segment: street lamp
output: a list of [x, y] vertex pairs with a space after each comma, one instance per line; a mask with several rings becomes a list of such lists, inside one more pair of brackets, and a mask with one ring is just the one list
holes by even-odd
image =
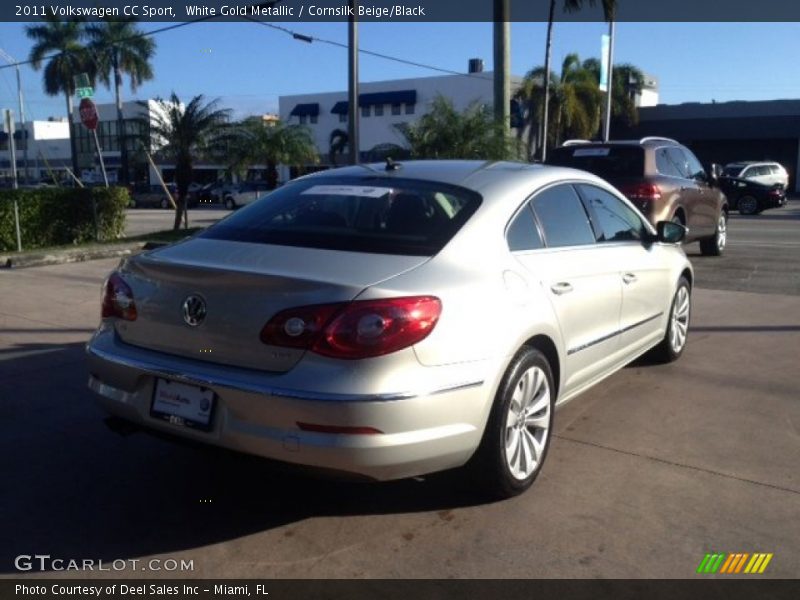
[[19, 64], [16, 60], [0, 47], [0, 57], [15, 67], [18, 92], [19, 113], [19, 117], [21, 125], [22, 135], [25, 140], [23, 151], [24, 169], [24, 182], [29, 183], [28, 160], [28, 151], [29, 139], [28, 132], [25, 121], [25, 117], [23, 105], [23, 97]]

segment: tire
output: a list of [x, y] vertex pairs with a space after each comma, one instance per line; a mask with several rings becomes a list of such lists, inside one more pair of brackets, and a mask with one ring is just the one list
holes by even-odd
[[754, 215], [760, 213], [758, 200], [754, 197], [749, 195], [739, 198], [737, 205], [738, 210], [741, 215]]
[[700, 249], [702, 254], [708, 256], [720, 256], [724, 251], [727, 241], [727, 213], [721, 212], [717, 222], [715, 233], [712, 237], [700, 240]]
[[495, 498], [507, 498], [520, 494], [529, 488], [539, 473], [546, 457], [553, 428], [553, 418], [556, 396], [551, 367], [544, 355], [535, 348], [525, 347], [517, 353], [507, 370], [496, 395], [481, 443], [469, 466], [485, 491]]
[[688, 281], [685, 277], [680, 277], [671, 306], [667, 328], [664, 338], [651, 352], [651, 356], [659, 362], [667, 363], [677, 361], [684, 352], [688, 336], [691, 314], [691, 288]]
[[160, 202], [160, 206], [162, 209], [166, 209], [169, 208], [169, 203], [167, 199], [165, 198], [163, 198]]
[[137, 207], [137, 203], [135, 199], [133, 198], [132, 197], [129, 201], [129, 203], [128, 207], [131, 208], [135, 208]]
[[230, 210], [234, 210], [236, 208], [236, 204], [233, 198], [231, 197], [227, 197], [224, 202], [225, 207]]

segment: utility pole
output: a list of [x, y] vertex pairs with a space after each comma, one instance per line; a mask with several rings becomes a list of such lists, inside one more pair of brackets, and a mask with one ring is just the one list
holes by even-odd
[[358, 0], [350, 0], [351, 14], [348, 19], [348, 140], [350, 153], [350, 164], [359, 164], [359, 108], [358, 103], [359, 95], [358, 54], [358, 25], [356, 17], [358, 6]]
[[613, 64], [614, 42], [615, 22], [613, 16], [609, 19], [609, 39], [608, 62], [607, 70], [608, 76], [606, 98], [605, 115], [603, 133], [603, 141], [608, 142], [610, 138], [610, 129], [612, 105], [613, 77]]
[[509, 0], [494, 0], [494, 110], [495, 120], [502, 123], [505, 132], [510, 131], [510, 64], [509, 51], [510, 45]]
[[[18, 180], [16, 164], [16, 152], [14, 136], [14, 120], [12, 110], [5, 109], [5, 129], [8, 135], [8, 139], [10, 156], [10, 161], [12, 173], [13, 189], [18, 189]], [[19, 216], [18, 200], [15, 194], [14, 201], [14, 211], [17, 246], [17, 251], [22, 252], [21, 235]]]
[[22, 131], [22, 136], [25, 141], [23, 149], [24, 172], [23, 181], [29, 183], [28, 156], [28, 151], [29, 141], [28, 131], [25, 120], [20, 70], [18, 62], [4, 50], [0, 49], [0, 56], [10, 64], [15, 66], [17, 86], [18, 90], [18, 100], [20, 124]]

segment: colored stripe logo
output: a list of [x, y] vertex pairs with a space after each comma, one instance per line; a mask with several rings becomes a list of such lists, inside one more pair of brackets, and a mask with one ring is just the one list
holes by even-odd
[[774, 553], [707, 553], [702, 560], [697, 569], [696, 572], [700, 574], [763, 574], [772, 558]]

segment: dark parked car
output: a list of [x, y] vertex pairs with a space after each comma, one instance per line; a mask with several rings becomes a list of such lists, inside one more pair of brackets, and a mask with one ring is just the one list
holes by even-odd
[[553, 150], [549, 157], [548, 164], [585, 170], [604, 178], [629, 198], [632, 202], [653, 225], [661, 221], [678, 222], [688, 227], [687, 242], [699, 241], [702, 254], [719, 256], [725, 248], [727, 237], [728, 202], [719, 187], [716, 171], [708, 174], [693, 153], [675, 140], [659, 137], [646, 137], [639, 140], [601, 142], [571, 141]]
[[[140, 184], [134, 187], [132, 192], [129, 206], [132, 208], [145, 208], [145, 207], [166, 209], [171, 207], [169, 200], [161, 185]], [[176, 190], [174, 185], [168, 183], [168, 188], [173, 197], [176, 198]]]
[[767, 209], [780, 207], [785, 205], [787, 201], [785, 190], [782, 184], [766, 185], [752, 180], [724, 176], [719, 178], [720, 188], [728, 198], [731, 210], [738, 210], [741, 215], [751, 215], [758, 214]]

